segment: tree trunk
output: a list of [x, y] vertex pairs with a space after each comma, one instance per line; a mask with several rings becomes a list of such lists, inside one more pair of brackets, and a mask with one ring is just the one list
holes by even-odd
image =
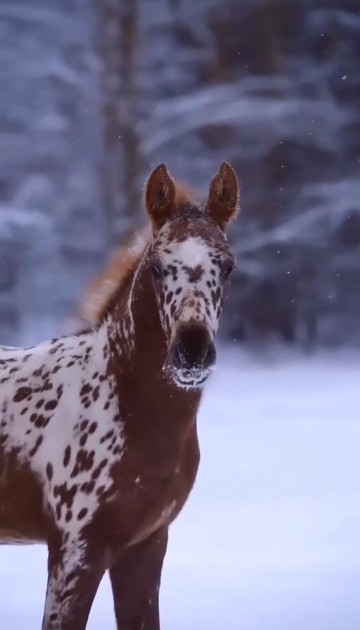
[[100, 16], [100, 54], [103, 65], [102, 74], [102, 85], [104, 120], [104, 139], [105, 151], [102, 181], [104, 209], [108, 216], [109, 234], [110, 244], [115, 244], [125, 235], [134, 228], [134, 223], [141, 210], [141, 199], [139, 193], [138, 179], [141, 168], [139, 141], [136, 130], [137, 116], [136, 58], [138, 26], [138, 0], [97, 0]]

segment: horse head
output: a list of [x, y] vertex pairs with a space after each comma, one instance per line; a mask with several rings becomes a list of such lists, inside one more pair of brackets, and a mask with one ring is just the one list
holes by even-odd
[[227, 227], [237, 214], [239, 202], [239, 186], [235, 172], [229, 164], [224, 162], [210, 183], [207, 202], [202, 206], [185, 200], [180, 204], [175, 202], [175, 183], [165, 165], [161, 164], [153, 170], [146, 185], [145, 198], [147, 212], [151, 223], [152, 233], [144, 263], [150, 271], [153, 290], [156, 296], [161, 323], [166, 339], [168, 351], [164, 370], [176, 385], [187, 388], [197, 388], [203, 384], [215, 364], [216, 354], [214, 343], [222, 307], [223, 293], [235, 263], [225, 233]]

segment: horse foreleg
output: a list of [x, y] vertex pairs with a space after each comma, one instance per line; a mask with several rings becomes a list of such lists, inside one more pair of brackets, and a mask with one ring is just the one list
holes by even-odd
[[159, 611], [159, 592], [163, 562], [167, 547], [168, 529], [164, 528], [156, 532], [143, 542], [128, 548], [123, 552], [115, 565], [110, 568], [110, 577], [114, 599], [117, 628], [123, 630], [160, 630]]
[[49, 546], [48, 573], [48, 579], [44, 614], [42, 626], [42, 630], [84, 630], [97, 589], [105, 570], [104, 554], [97, 552], [90, 552], [88, 545], [85, 541], [78, 540], [72, 544]]

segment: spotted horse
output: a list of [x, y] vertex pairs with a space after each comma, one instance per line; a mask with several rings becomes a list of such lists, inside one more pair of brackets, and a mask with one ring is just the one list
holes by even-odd
[[159, 630], [159, 592], [162, 566], [167, 546], [169, 525], [180, 512], [194, 484], [199, 462], [196, 418], [204, 384], [216, 360], [214, 340], [217, 331], [223, 295], [234, 261], [224, 231], [238, 211], [238, 181], [231, 166], [224, 163], [211, 181], [207, 202], [202, 206], [189, 202], [175, 203], [175, 184], [165, 165], [159, 165], [149, 177], [144, 194], [151, 231], [147, 243], [111, 297], [95, 327], [80, 334], [58, 338], [27, 349], [0, 348], [0, 543], [46, 542], [48, 549], [48, 578], [42, 630], [84, 630], [95, 594], [104, 572], [109, 571], [114, 600], [117, 627], [122, 630]]

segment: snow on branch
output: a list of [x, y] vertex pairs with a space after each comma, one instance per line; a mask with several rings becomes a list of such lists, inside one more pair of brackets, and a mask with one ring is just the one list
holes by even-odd
[[313, 207], [291, 217], [285, 222], [270, 230], [258, 232], [252, 237], [238, 243], [237, 252], [240, 256], [248, 255], [255, 251], [273, 244], [286, 243], [292, 243], [315, 244], [319, 242], [319, 236], [335, 229], [344, 221], [352, 207], [353, 200], [358, 199], [360, 195], [360, 182], [354, 179], [317, 184], [309, 184], [304, 188], [301, 205], [306, 207], [313, 202]]

